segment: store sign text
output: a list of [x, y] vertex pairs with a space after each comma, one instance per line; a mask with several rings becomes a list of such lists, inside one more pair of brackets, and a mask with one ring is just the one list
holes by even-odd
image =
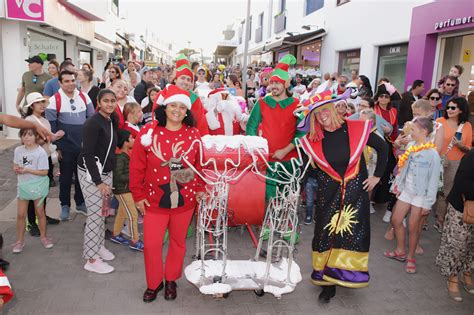
[[473, 23], [474, 21], [473, 17], [472, 16], [468, 16], [466, 17], [451, 19], [445, 20], [447, 21], [436, 22], [435, 25], [434, 29], [437, 30], [443, 29], [445, 28], [457, 26], [467, 24]]
[[399, 54], [401, 51], [401, 47], [399, 46], [395, 47], [390, 47], [389, 49], [389, 53], [392, 54]]
[[43, 0], [6, 0], [7, 15], [5, 16], [9, 19], [13, 19], [30, 21], [43, 22], [44, 20], [44, 5]]

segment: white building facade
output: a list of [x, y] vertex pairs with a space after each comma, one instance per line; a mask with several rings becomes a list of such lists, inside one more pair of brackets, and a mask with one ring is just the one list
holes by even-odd
[[[301, 68], [315, 68], [319, 74], [336, 71], [350, 77], [351, 71], [354, 70], [369, 77], [373, 86], [380, 77], [389, 77], [398, 89], [402, 90], [404, 81], [413, 7], [433, 1], [425, 0], [380, 0], [376, 1], [360, 0], [268, 0], [260, 1], [254, 0], [251, 4], [251, 28], [249, 42], [249, 62], [276, 62], [287, 53], [297, 56], [297, 66]], [[244, 40], [244, 22], [236, 35], [239, 42], [233, 62], [243, 64]]]

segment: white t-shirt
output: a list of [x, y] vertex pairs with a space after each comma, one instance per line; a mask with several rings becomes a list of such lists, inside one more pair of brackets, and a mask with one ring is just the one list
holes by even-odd
[[[14, 163], [19, 166], [22, 167], [35, 170], [48, 170], [49, 168], [48, 158], [46, 152], [42, 147], [38, 146], [34, 149], [29, 150], [23, 145], [17, 147], [14, 152]], [[28, 174], [18, 174], [17, 176], [18, 182], [25, 182], [37, 180], [42, 178], [42, 176], [35, 175], [27, 173]]]

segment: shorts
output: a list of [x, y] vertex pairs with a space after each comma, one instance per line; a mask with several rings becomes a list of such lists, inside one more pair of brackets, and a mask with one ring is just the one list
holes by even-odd
[[402, 191], [402, 192], [398, 198], [398, 200], [400, 200], [407, 203], [417, 207], [423, 208], [424, 200], [425, 199], [423, 196], [419, 196], [411, 194], [405, 191]]

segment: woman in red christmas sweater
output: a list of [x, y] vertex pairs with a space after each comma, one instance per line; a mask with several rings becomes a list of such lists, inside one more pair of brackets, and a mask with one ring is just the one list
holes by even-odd
[[[157, 293], [165, 287], [165, 299], [172, 300], [176, 298], [176, 282], [181, 276], [186, 246], [185, 242], [187, 230], [197, 203], [202, 199], [204, 187], [202, 183], [182, 159], [185, 159], [200, 170], [198, 146], [193, 144], [193, 140], [200, 139], [199, 131], [194, 127], [194, 121], [191, 111], [191, 103], [188, 92], [180, 89], [173, 85], [169, 85], [162, 93], [162, 97], [159, 105], [154, 112], [153, 121], [142, 129], [138, 135], [134, 146], [130, 163], [130, 188], [137, 208], [144, 216], [144, 252], [147, 289], [144, 293], [143, 302], [150, 302], [156, 299]], [[168, 230], [170, 241], [165, 263], [162, 260], [162, 245], [166, 229]]]

